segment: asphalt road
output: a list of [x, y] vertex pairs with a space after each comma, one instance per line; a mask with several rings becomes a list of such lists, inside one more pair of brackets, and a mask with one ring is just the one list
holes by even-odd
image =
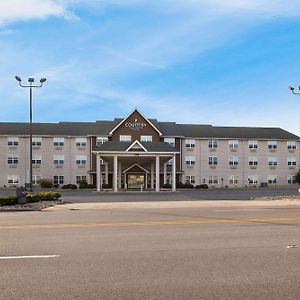
[[[87, 210], [48, 210], [40, 212], [0, 212], [0, 299], [172, 299], [299, 299], [300, 289], [300, 248], [287, 248], [288, 245], [300, 245], [300, 206], [272, 207], [218, 207], [217, 203], [211, 208], [195, 208]], [[55, 257], [16, 258], [11, 256], [37, 256], [40, 255], [59, 255]]]

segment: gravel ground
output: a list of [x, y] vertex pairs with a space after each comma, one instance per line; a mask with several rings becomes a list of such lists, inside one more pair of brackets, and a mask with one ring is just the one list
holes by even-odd
[[63, 204], [63, 202], [60, 198], [59, 200], [47, 201], [42, 201], [34, 203], [21, 204], [2, 206], [0, 206], [0, 211], [39, 211], [46, 208], [57, 205]]

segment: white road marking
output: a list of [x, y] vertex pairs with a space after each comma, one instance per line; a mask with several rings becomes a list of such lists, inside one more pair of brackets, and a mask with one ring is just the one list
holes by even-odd
[[0, 257], [0, 260], [17, 259], [26, 259], [43, 258], [55, 258], [61, 256], [59, 255], [35, 255], [31, 256], [4, 256]]

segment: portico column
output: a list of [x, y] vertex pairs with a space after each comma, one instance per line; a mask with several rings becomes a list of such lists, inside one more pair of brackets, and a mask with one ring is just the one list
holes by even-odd
[[108, 162], [105, 162], [105, 183], [107, 186], [108, 182]]
[[146, 172], [145, 177], [145, 184], [144, 189], [147, 190], [148, 188], [148, 175]]
[[121, 189], [121, 161], [118, 161], [118, 188]]
[[167, 163], [164, 163], [163, 166], [163, 183], [166, 184], [167, 182]]
[[176, 189], [176, 156], [174, 153], [172, 160], [172, 191], [174, 191], [175, 193]]
[[97, 191], [100, 192], [101, 190], [101, 168], [100, 159], [101, 159], [100, 155], [96, 155], [96, 175], [97, 187]]
[[160, 188], [160, 166], [159, 155], [156, 155], [156, 171], [155, 169], [156, 175], [156, 192], [159, 192]]
[[114, 155], [114, 165], [113, 180], [113, 186], [114, 192], [117, 192], [118, 190], [118, 184], [117, 186], [118, 182], [118, 159], [117, 155]]
[[151, 189], [154, 189], [154, 164], [155, 163], [151, 162], [151, 175], [150, 173], [151, 177], [150, 175], [151, 183]]

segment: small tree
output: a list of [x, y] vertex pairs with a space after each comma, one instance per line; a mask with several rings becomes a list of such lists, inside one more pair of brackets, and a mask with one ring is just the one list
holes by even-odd
[[300, 186], [300, 168], [297, 174], [296, 175], [295, 180]]

